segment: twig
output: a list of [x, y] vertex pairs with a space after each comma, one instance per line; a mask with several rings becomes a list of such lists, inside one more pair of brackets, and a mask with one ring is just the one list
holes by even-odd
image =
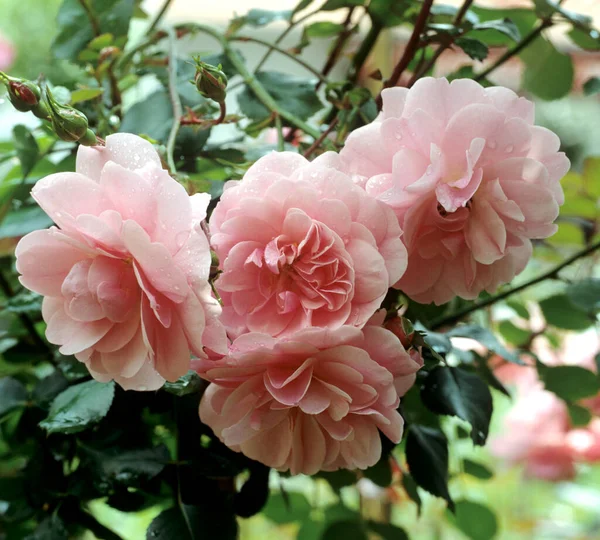
[[268, 47], [274, 51], [286, 56], [294, 61], [319, 79], [319, 84], [328, 82], [325, 76], [323, 75], [309, 64], [300, 58], [281, 48], [264, 40], [257, 38], [246, 36], [234, 36], [228, 39], [231, 41], [253, 42]]
[[[420, 37], [425, 27], [433, 2], [433, 0], [424, 0], [423, 5], [415, 23], [413, 31], [406, 46], [403, 54], [400, 60], [394, 69], [392, 74], [388, 80], [384, 83], [384, 88], [388, 88], [397, 85], [403, 73], [413, 58], [418, 48], [420, 41]], [[380, 93], [377, 99], [377, 105], [380, 110], [382, 103], [382, 95]]]
[[508, 50], [489, 67], [474, 78], [475, 81], [480, 81], [487, 77], [492, 72], [511, 58], [519, 53], [538, 37], [542, 32], [544, 30], [554, 25], [551, 19], [543, 19], [537, 27], [530, 32], [525, 38], [514, 47]]
[[347, 39], [351, 32], [349, 29], [354, 11], [355, 7], [353, 6], [348, 9], [347, 16], [343, 24], [344, 28], [342, 32], [339, 35], [321, 72], [322, 77], [316, 85], [315, 90], [319, 89], [322, 83], [327, 81], [323, 80], [330, 72], [333, 68], [344, 47]]
[[101, 36], [101, 29], [98, 20], [97, 20], [93, 11], [88, 3], [88, 0], [78, 0], [80, 4], [86, 13], [92, 27], [93, 32], [96, 37]]
[[[431, 69], [435, 64], [440, 56], [453, 44], [458, 37], [465, 32], [461, 32], [454, 36], [450, 36], [445, 43], [441, 43], [430, 60], [426, 64], [418, 66], [415, 70], [413, 76], [407, 85], [409, 88], [413, 86], [415, 82]], [[463, 19], [468, 11], [474, 0], [465, 0], [458, 12], [453, 22], [454, 26], [457, 27], [461, 24]]]
[[177, 88], [177, 61], [175, 55], [176, 34], [171, 27], [168, 31], [169, 35], [168, 90], [173, 112], [173, 122], [167, 142], [166, 151], [167, 164], [168, 164], [171, 174], [176, 174], [176, 164], [173, 156], [176, 139], [180, 125], [182, 114], [182, 106]]
[[526, 289], [547, 279], [557, 278], [558, 272], [576, 261], [592, 253], [600, 248], [600, 241], [576, 253], [558, 265], [546, 272], [520, 285], [507, 290], [483, 300], [476, 302], [462, 310], [432, 322], [431, 328], [435, 330], [440, 327], [448, 325], [458, 321], [473, 312], [491, 305], [512, 295]]
[[146, 36], [147, 35], [151, 34], [156, 28], [169, 8], [173, 0], [165, 0], [161, 8], [148, 28], [146, 32]]
[[336, 127], [340, 118], [336, 117], [334, 119], [327, 128], [321, 135], [320, 137], [316, 139], [308, 149], [303, 154], [305, 158], [308, 158], [319, 146], [325, 139]]

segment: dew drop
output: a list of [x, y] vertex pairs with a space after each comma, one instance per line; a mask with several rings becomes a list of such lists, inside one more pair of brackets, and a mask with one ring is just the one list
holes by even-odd
[[512, 145], [508, 145], [507, 147], [506, 145], [505, 151], [506, 153], [510, 153], [514, 150], [514, 146]]
[[396, 135], [395, 136], [396, 140], [401, 140], [402, 138], [402, 134], [398, 132], [394, 134]]
[[3, 105], [4, 104], [6, 100], [4, 98], [0, 98], [0, 105]]
[[489, 148], [493, 150], [494, 149], [497, 147], [497, 142], [494, 140], [490, 140], [487, 145]]
[[431, 175], [431, 174], [433, 170], [433, 169], [432, 165], [428, 165], [426, 169], [426, 175]]
[[137, 388], [138, 391], [146, 391], [147, 389], [148, 388], [144, 385], [138, 385]]

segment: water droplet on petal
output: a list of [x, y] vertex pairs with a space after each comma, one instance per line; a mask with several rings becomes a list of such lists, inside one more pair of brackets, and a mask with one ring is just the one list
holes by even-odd
[[514, 146], [512, 145], [508, 145], [507, 147], [506, 145], [505, 151], [506, 153], [510, 153], [514, 150]]
[[489, 140], [487, 144], [488, 147], [493, 150], [494, 149], [497, 147], [497, 142], [494, 140]]
[[426, 175], [431, 175], [432, 171], [433, 171], [433, 167], [431, 164], [427, 166], [426, 171]]
[[402, 134], [398, 132], [396, 132], [395, 135], [396, 140], [401, 140], [402, 138]]
[[147, 389], [148, 388], [144, 385], [138, 385], [137, 388], [138, 391], [146, 391]]

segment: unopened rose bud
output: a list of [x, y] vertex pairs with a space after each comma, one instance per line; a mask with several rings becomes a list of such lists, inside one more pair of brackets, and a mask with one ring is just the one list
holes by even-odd
[[414, 334], [414, 329], [409, 320], [403, 317], [394, 317], [384, 323], [384, 327], [393, 333], [401, 342], [406, 349], [412, 345]]
[[9, 78], [7, 86], [9, 100], [16, 110], [23, 112], [27, 112], [33, 110], [39, 103], [41, 96], [40, 88], [33, 82], [23, 79]]
[[54, 130], [60, 139], [70, 142], [75, 142], [86, 136], [88, 129], [88, 119], [84, 114], [74, 108], [57, 103], [48, 89], [46, 89], [46, 95], [49, 107], [50, 117]]
[[227, 82], [227, 78], [221, 70], [221, 66], [216, 67], [196, 59], [196, 73], [194, 82], [199, 93], [204, 97], [212, 100], [218, 103], [222, 103], [225, 101]]

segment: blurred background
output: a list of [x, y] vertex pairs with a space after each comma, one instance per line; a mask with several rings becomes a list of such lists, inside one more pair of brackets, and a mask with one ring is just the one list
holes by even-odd
[[[264, 512], [241, 523], [242, 539], [319, 539], [328, 519], [346, 511], [336, 502], [342, 499], [347, 507], [361, 509], [364, 517], [387, 517], [418, 540], [449, 539], [600, 539], [600, 429], [592, 423], [585, 429], [574, 428], [564, 403], [541, 388], [526, 366], [514, 374], [492, 358], [489, 363], [499, 382], [499, 390], [494, 391], [494, 414], [489, 446], [474, 448], [460, 420], [448, 418], [446, 433], [452, 437], [451, 490], [456, 499], [465, 498], [495, 509], [496, 517], [487, 513], [485, 507], [459, 508], [455, 517], [447, 512], [443, 501], [402, 483], [402, 447], [397, 448], [397, 461], [391, 487], [379, 487], [391, 483], [389, 478], [362, 479], [357, 487], [349, 486], [343, 473], [322, 478], [284, 477], [274, 473], [271, 479], [273, 494]], [[520, 280], [529, 278], [560, 258], [556, 248], [580, 246], [598, 231], [600, 180], [600, 153], [600, 94], [586, 96], [582, 85], [592, 77], [600, 75], [600, 51], [582, 50], [558, 25], [549, 32], [558, 53], [572, 58], [572, 80], [567, 96], [557, 99], [543, 89], [556, 85], [556, 80], [542, 81], [536, 97], [536, 122], [555, 130], [574, 165], [565, 182], [567, 200], [558, 234], [546, 245], [538, 246], [535, 259]], [[485, 323], [496, 327], [507, 346], [526, 344], [549, 364], [575, 364], [597, 370], [599, 345], [597, 325], [581, 324], [549, 318], [549, 310], [539, 310], [539, 302], [552, 296], [557, 290], [552, 282], [529, 291], [485, 315]], [[42, 72], [56, 83], [69, 80], [75, 65], [50, 61], [49, 49], [56, 30], [54, 22], [61, 0], [0, 0], [0, 68], [16, 76], [35, 78]], [[252, 8], [285, 10], [294, 8], [297, 0], [224, 0], [209, 2], [174, 0], [165, 22], [196, 21], [224, 28], [235, 14], [243, 14]], [[121, 513], [98, 500], [92, 507], [99, 520], [129, 539], [144, 538], [144, 530], [161, 509], [152, 508], [136, 514]], [[387, 76], [403, 49], [408, 34], [393, 28], [379, 38], [372, 61]], [[517, 56], [495, 72], [491, 82], [521, 91], [523, 69], [533, 69]], [[9, 140], [14, 124], [36, 125], [38, 121], [31, 115], [22, 115], [5, 103], [0, 105], [0, 141]], [[320, 70], [330, 45], [327, 39], [316, 39], [302, 51], [302, 58]], [[565, 0], [562, 7], [594, 18], [596, 28], [600, 23], [600, 0]], [[461, 50], [450, 50], [439, 59], [435, 75], [454, 73], [467, 58]], [[152, 78], [124, 93], [124, 109], [153, 92]], [[180, 55], [209, 52], [214, 45], [208, 38], [199, 37], [184, 42]], [[247, 34], [272, 42], [286, 26], [284, 22], [247, 30]], [[275, 53], [269, 60], [269, 69], [304, 75], [300, 66]], [[479, 0], [476, 6], [509, 9], [532, 6], [529, 0]], [[574, 277], [599, 275], [597, 260], [588, 260], [569, 269]], [[257, 45], [241, 43], [240, 48], [250, 67], [257, 63], [263, 49]], [[162, 6], [162, 0], [146, 0], [141, 6], [150, 18]], [[342, 21], [345, 11], [321, 12], [316, 20]], [[545, 71], [564, 78], [571, 67], [544, 65]], [[300, 40], [301, 28], [289, 34], [281, 46], [290, 48]], [[130, 34], [141, 34], [148, 24], [145, 19], [135, 19]], [[455, 344], [466, 354], [475, 354], [473, 342]], [[226, 129], [213, 131], [214, 143], [227, 136]], [[228, 96], [228, 111], [235, 112], [235, 92]], [[502, 53], [492, 49], [482, 68]], [[373, 84], [368, 69], [361, 77], [366, 86]], [[445, 0], [437, 5], [460, 5], [458, 0]], [[348, 59], [344, 59], [337, 68], [344, 72]], [[345, 540], [352, 540], [352, 531], [346, 531]], [[288, 496], [281, 495], [280, 486], [284, 486]], [[510, 397], [501, 391], [504, 387], [510, 390]]]

